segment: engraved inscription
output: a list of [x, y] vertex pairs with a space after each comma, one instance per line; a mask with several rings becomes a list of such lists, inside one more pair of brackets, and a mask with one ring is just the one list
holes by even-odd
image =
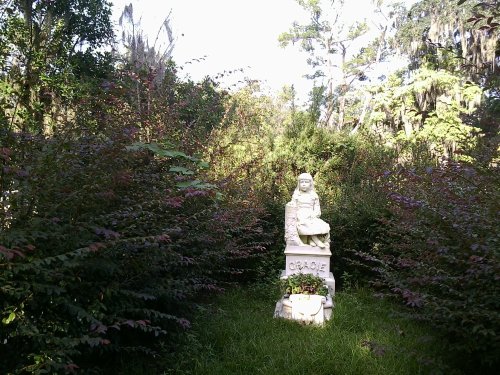
[[307, 270], [323, 272], [326, 270], [326, 263], [313, 261], [303, 260], [305, 261], [293, 261], [289, 262], [288, 267], [289, 269], [293, 271], [298, 270]]

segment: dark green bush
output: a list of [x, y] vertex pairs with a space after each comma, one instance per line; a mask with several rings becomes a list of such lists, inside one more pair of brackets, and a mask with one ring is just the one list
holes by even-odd
[[[176, 170], [192, 173], [186, 168], [172, 168], [173, 163], [182, 163], [185, 158], [195, 169], [198, 162], [180, 152], [163, 148], [157, 145], [137, 143], [127, 152], [125, 142], [100, 142], [93, 138], [88, 144], [81, 142], [66, 145], [69, 153], [57, 146], [57, 164], [43, 165], [43, 173], [52, 172], [36, 186], [36, 212], [27, 220], [11, 219], [0, 237], [0, 287], [2, 319], [0, 338], [2, 350], [1, 372], [51, 373], [69, 371], [74, 368], [113, 368], [122, 356], [153, 356], [161, 349], [175, 346], [176, 336], [189, 327], [189, 318], [197, 300], [221, 290], [222, 283], [253, 277], [245, 272], [253, 267], [235, 267], [264, 254], [266, 234], [260, 229], [258, 210], [241, 204], [237, 210], [224, 205], [214, 186], [194, 179], [195, 175], [181, 176]], [[28, 181], [33, 184], [39, 170], [35, 167]], [[48, 150], [53, 140], [48, 140], [42, 149]], [[45, 151], [45, 162], [55, 156]], [[63, 178], [49, 178], [63, 173]]]
[[444, 166], [422, 170], [400, 169], [386, 175], [384, 185], [389, 199], [392, 216], [382, 221], [384, 235], [379, 243], [368, 252], [358, 254], [367, 264], [371, 264], [378, 278], [372, 283], [384, 293], [400, 299], [410, 308], [409, 316], [434, 326], [449, 337], [451, 350], [460, 353], [464, 368], [478, 370], [482, 364], [484, 371], [493, 370], [498, 363], [500, 320], [500, 278], [499, 255], [500, 227], [498, 219], [500, 197], [498, 171], [496, 167], [477, 167], [450, 162]]
[[[215, 110], [208, 119], [197, 113], [217, 104], [219, 98], [210, 84], [186, 85], [179, 94], [173, 86], [172, 102], [167, 102], [157, 95], [143, 96], [149, 100], [148, 112], [138, 109], [129, 88], [147, 92], [148, 77], [118, 74], [116, 79], [75, 107], [76, 118], [62, 125], [55, 134], [39, 135], [10, 131], [1, 132], [0, 270], [0, 373], [63, 373], [78, 370], [97, 373], [119, 372], [136, 359], [150, 364], [155, 356], [175, 350], [189, 326], [191, 317], [198, 304], [219, 292], [229, 283], [254, 280], [259, 274], [257, 270], [271, 235], [263, 229], [265, 213], [256, 203], [242, 195], [235, 199], [230, 191], [216, 181], [206, 182], [207, 164], [171, 145], [175, 140], [186, 149], [192, 149], [221, 116]], [[186, 124], [194, 118], [204, 118], [201, 131], [194, 131], [196, 123]], [[176, 104], [179, 98], [186, 101], [181, 107]]]

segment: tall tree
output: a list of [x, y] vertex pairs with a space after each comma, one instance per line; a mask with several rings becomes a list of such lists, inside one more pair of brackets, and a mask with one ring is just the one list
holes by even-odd
[[137, 79], [135, 85], [133, 102], [136, 109], [139, 114], [145, 111], [149, 113], [151, 104], [151, 88], [156, 87], [163, 81], [167, 72], [169, 63], [171, 63], [172, 53], [175, 43], [170, 20], [170, 12], [166, 17], [159, 28], [153, 45], [150, 45], [148, 38], [142, 31], [140, 20], [135, 19], [133, 4], [131, 3], [125, 6], [119, 19], [119, 25], [121, 28], [121, 43], [125, 49], [124, 58], [125, 68], [130, 70], [136, 74], [146, 76], [147, 84], [147, 92], [141, 92], [142, 85]]
[[162, 80], [167, 62], [171, 59], [175, 43], [174, 37], [171, 25], [170, 12], [165, 18], [159, 28], [155, 39], [153, 45], [150, 45], [148, 38], [142, 31], [140, 21], [135, 19], [133, 6], [131, 3], [125, 6], [119, 19], [119, 25], [121, 28], [121, 41], [126, 50], [126, 54], [127, 62], [132, 65], [134, 69], [138, 70], [143, 69], [147, 70], [152, 69], [158, 72], [158, 81]]
[[0, 3], [0, 43], [2, 47], [2, 58], [0, 62], [0, 70], [4, 83], [4, 90], [0, 94], [12, 109], [8, 115], [12, 119], [11, 123], [24, 131], [33, 131], [40, 133], [44, 131], [44, 116], [49, 113], [56, 99], [69, 99], [77, 88], [73, 77], [80, 71], [90, 69], [82, 66], [92, 61], [97, 65], [98, 49], [112, 40], [113, 30], [110, 19], [111, 5], [107, 0], [55, 0], [51, 1], [33, 0], [7, 0]]
[[365, 79], [367, 72], [373, 64], [381, 59], [384, 40], [384, 30], [382, 37], [369, 44], [365, 43], [364, 47], [360, 47], [358, 41], [368, 33], [369, 27], [366, 21], [358, 21], [348, 24], [342, 16], [345, 10], [345, 0], [330, 1], [326, 4], [320, 0], [296, 0], [307, 11], [310, 17], [309, 23], [305, 24], [294, 23], [290, 30], [280, 35], [279, 40], [282, 46], [286, 46], [290, 43], [300, 42], [300, 48], [310, 54], [308, 62], [315, 71], [308, 77], [313, 79], [322, 78], [326, 97], [326, 112], [324, 116], [324, 122], [331, 128], [344, 129], [347, 95], [356, 81]]
[[499, 53], [498, 46], [500, 35], [499, 23], [495, 21], [496, 8], [500, 6], [497, 1], [486, 2], [453, 0], [422, 0], [413, 5], [402, 21], [397, 34], [398, 45], [411, 59], [410, 69], [418, 69], [423, 63], [431, 63], [437, 68], [442, 68], [453, 71], [459, 71], [467, 73], [470, 79], [483, 84], [486, 75], [496, 74], [499, 68], [498, 59]]

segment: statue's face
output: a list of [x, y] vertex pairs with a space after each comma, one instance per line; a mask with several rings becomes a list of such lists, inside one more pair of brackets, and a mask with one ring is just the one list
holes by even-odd
[[299, 189], [304, 192], [306, 192], [310, 190], [311, 188], [311, 180], [307, 179], [300, 179], [299, 182]]

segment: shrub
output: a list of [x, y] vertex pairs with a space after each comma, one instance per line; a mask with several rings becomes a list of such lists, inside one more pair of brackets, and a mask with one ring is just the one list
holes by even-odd
[[[172, 145], [173, 139], [191, 148], [202, 140], [196, 138], [217, 122], [217, 113], [213, 112], [200, 131], [191, 131], [185, 122], [197, 118], [197, 112], [219, 100], [211, 84], [189, 85], [179, 95], [186, 103], [177, 106], [175, 94], [170, 103], [152, 94], [147, 96], [149, 112], [135, 110], [135, 96], [128, 91], [128, 86], [146, 91], [141, 77], [124, 74], [74, 109], [76, 118], [50, 135], [34, 135], [10, 131], [1, 133], [0, 164], [1, 169], [0, 234], [0, 373], [64, 373], [78, 370], [100, 372], [121, 371], [121, 363], [144, 357], [149, 358], [174, 350], [190, 324], [191, 316], [198, 303], [223, 290], [224, 286], [237, 280], [253, 280], [257, 275], [256, 269], [266, 250], [270, 235], [261, 228], [265, 225], [263, 210], [249, 201], [236, 199], [219, 182], [206, 180], [207, 164]], [[199, 94], [189, 103], [191, 92]], [[209, 94], [204, 102], [203, 89]]]
[[386, 175], [384, 184], [390, 203], [392, 217], [381, 220], [386, 230], [383, 240], [366, 253], [358, 253], [365, 262], [371, 264], [378, 277], [373, 283], [376, 287], [383, 288], [384, 293], [401, 299], [411, 308], [409, 316], [433, 325], [449, 336], [452, 349], [463, 355], [462, 359], [471, 369], [480, 362], [487, 368], [498, 361], [500, 318], [500, 299], [498, 245], [500, 237], [498, 218], [500, 200], [498, 170], [492, 167], [484, 168], [450, 162], [446, 165], [419, 171], [403, 168]]
[[[0, 284], [2, 329], [0, 339], [2, 347], [1, 372], [64, 372], [78, 368], [115, 367], [122, 356], [153, 356], [160, 350], [175, 346], [177, 336], [190, 326], [190, 315], [198, 299], [222, 290], [222, 284], [242, 278], [250, 278], [251, 266], [236, 268], [247, 260], [256, 259], [264, 253], [266, 234], [261, 231], [258, 210], [240, 203], [238, 210], [224, 205], [215, 186], [194, 178], [201, 162], [180, 152], [153, 144], [135, 143], [126, 151], [126, 144], [119, 141], [100, 143], [94, 138], [91, 143], [93, 153], [87, 153], [83, 143], [72, 144], [68, 152], [57, 149], [58, 164], [44, 165], [43, 170], [53, 175], [64, 174], [64, 178], [47, 178], [40, 181], [36, 191], [36, 213], [27, 221], [12, 220], [8, 228], [0, 237]], [[30, 179], [35, 179], [40, 171], [35, 168]], [[75, 150], [83, 153], [75, 157]]]

